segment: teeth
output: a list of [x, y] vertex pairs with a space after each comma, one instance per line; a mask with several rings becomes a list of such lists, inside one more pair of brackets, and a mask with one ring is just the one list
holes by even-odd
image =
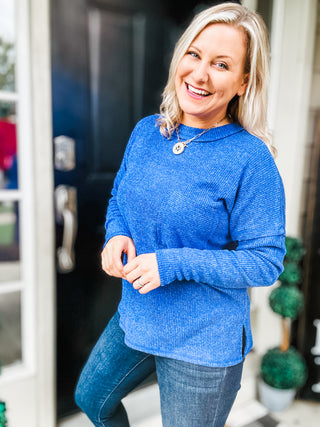
[[187, 86], [189, 91], [190, 91], [196, 94], [204, 96], [208, 96], [210, 93], [206, 91], [198, 89], [195, 88], [188, 84]]

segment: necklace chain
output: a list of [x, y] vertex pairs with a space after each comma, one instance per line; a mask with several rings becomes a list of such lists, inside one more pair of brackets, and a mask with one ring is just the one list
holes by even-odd
[[178, 128], [176, 129], [178, 142], [174, 145], [173, 150], [174, 154], [181, 154], [188, 145], [195, 140], [199, 138], [203, 135], [210, 130], [214, 128], [224, 120], [225, 120], [227, 116], [224, 116], [223, 118], [214, 124], [214, 125], [207, 129], [205, 129], [199, 134], [187, 140], [183, 141], [180, 140], [179, 132]]
[[190, 143], [196, 139], [201, 137], [201, 136], [213, 128], [209, 128], [204, 130], [199, 134], [187, 140], [183, 141], [180, 140], [179, 131], [177, 127], [177, 137], [178, 141], [182, 143], [185, 147]]

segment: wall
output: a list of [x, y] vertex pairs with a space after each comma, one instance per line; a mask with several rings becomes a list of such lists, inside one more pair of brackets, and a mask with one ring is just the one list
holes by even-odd
[[314, 151], [314, 137], [316, 121], [316, 117], [320, 112], [320, 0], [318, 0], [317, 21], [315, 35], [314, 58], [312, 73], [311, 90], [310, 104], [308, 124], [308, 131], [306, 141], [306, 152], [304, 168], [303, 191], [303, 209], [301, 215], [302, 224], [305, 218], [308, 189], [310, 183], [311, 163], [311, 157]]
[[280, 41], [276, 40], [275, 58], [273, 58], [274, 78], [270, 108], [272, 115], [272, 121], [271, 125], [274, 132], [274, 141], [279, 151], [277, 160], [278, 166], [283, 178], [286, 192], [287, 233], [292, 236], [301, 234], [301, 218], [303, 202], [303, 188], [305, 163], [307, 154], [306, 143], [309, 124], [308, 119], [309, 114], [310, 96], [313, 67], [314, 45], [318, 0], [307, 0], [302, 2], [298, 0], [275, 0], [275, 14], [281, 15], [282, 24], [278, 29]]

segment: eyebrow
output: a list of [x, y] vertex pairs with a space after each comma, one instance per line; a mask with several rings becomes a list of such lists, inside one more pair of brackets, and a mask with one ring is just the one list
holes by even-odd
[[232, 60], [233, 60], [232, 57], [231, 57], [227, 55], [217, 55], [216, 58], [221, 59], [222, 58], [226, 58]]

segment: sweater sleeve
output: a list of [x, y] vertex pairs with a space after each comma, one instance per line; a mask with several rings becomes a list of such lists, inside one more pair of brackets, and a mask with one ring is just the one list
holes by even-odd
[[195, 248], [178, 248], [158, 249], [156, 253], [162, 287], [176, 280], [191, 280], [219, 288], [239, 288], [259, 286], [268, 286], [274, 283], [283, 270], [283, 260], [285, 253], [285, 209], [283, 185], [279, 174], [271, 155], [264, 152], [264, 158], [257, 157], [254, 161], [249, 161], [242, 173], [238, 186], [233, 206], [229, 216], [230, 235], [233, 249], [210, 250]]
[[119, 209], [117, 199], [118, 189], [122, 179], [126, 173], [129, 154], [136, 134], [139, 123], [138, 123], [132, 133], [129, 140], [125, 151], [124, 156], [119, 169], [115, 178], [111, 192], [111, 197], [109, 200], [105, 224], [106, 233], [104, 247], [110, 239], [115, 236], [120, 235], [131, 237], [131, 234], [129, 230], [125, 220], [122, 215]]

